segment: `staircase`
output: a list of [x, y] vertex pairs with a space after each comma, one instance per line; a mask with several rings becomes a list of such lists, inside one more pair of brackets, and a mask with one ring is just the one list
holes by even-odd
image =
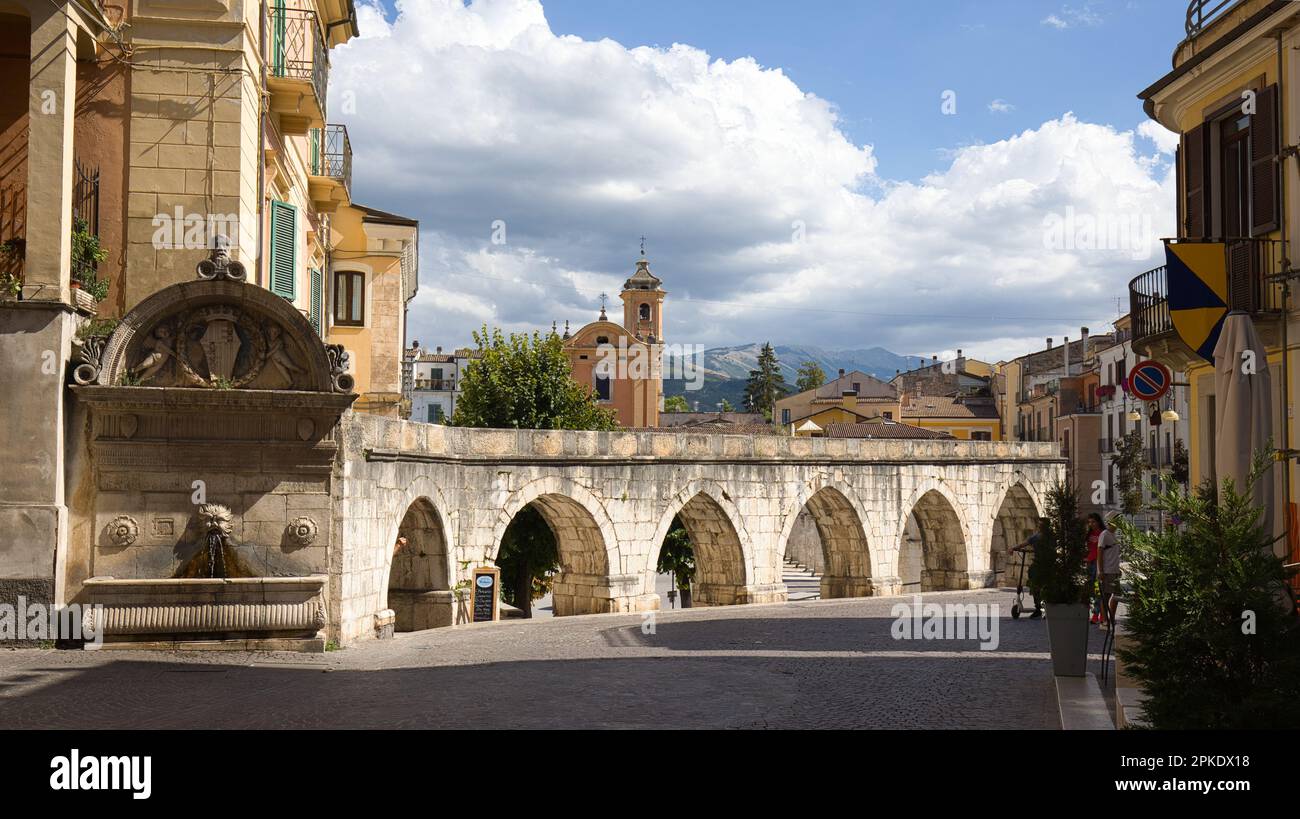
[[786, 558], [783, 563], [782, 579], [787, 588], [789, 601], [813, 600], [820, 599], [820, 576], [816, 574], [805, 566]]

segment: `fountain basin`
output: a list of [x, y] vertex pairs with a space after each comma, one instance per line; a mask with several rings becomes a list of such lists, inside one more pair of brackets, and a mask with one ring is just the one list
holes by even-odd
[[298, 577], [120, 579], [94, 576], [85, 582], [82, 603], [86, 605], [87, 624], [103, 635], [103, 648], [145, 648], [324, 651], [325, 643], [322, 631], [326, 623], [325, 575]]

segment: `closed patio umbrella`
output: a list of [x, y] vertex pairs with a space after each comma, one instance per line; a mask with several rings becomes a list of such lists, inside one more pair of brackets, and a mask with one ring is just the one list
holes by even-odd
[[[1249, 315], [1235, 310], [1225, 318], [1220, 336], [1214, 349], [1216, 426], [1215, 458], [1218, 483], [1231, 476], [1239, 492], [1245, 488], [1255, 454], [1269, 446], [1272, 436], [1272, 391], [1266, 349]], [[1266, 532], [1273, 533], [1273, 469], [1269, 468], [1255, 485], [1253, 496], [1255, 504], [1264, 510], [1263, 524]]]

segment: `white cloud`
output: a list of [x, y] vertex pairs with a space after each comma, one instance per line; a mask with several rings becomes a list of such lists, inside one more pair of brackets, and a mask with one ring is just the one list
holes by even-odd
[[[668, 341], [711, 344], [766, 340], [844, 348], [880, 344], [900, 351], [1002, 349], [1007, 339], [1069, 334], [1085, 323], [1099, 333], [1130, 277], [1155, 264], [1156, 238], [1172, 230], [1174, 198], [1164, 155], [1140, 151], [1136, 134], [1063, 116], [1000, 142], [954, 149], [950, 167], [918, 182], [894, 182], [879, 174], [871, 145], [856, 145], [845, 135], [834, 104], [800, 90], [782, 71], [745, 59], [725, 62], [689, 46], [637, 47], [552, 34], [537, 0], [399, 0], [400, 17], [386, 22], [376, 7], [360, 6], [363, 37], [337, 50], [333, 60], [332, 93], [355, 92], [358, 110], [350, 119], [358, 201], [421, 219], [422, 292], [410, 315], [411, 334], [426, 345], [460, 346], [483, 321], [517, 330], [595, 319], [601, 291], [614, 298], [633, 267], [640, 235], [646, 235], [652, 264], [668, 291]], [[1150, 231], [1111, 232], [1110, 246], [1094, 247], [1087, 225], [1142, 225]], [[506, 223], [506, 243], [492, 244], [494, 219]], [[1127, 236], [1140, 236], [1136, 253]]]
[[988, 104], [988, 110], [992, 113], [1009, 113], [1015, 110], [1015, 105], [1009, 103], [1001, 99], [996, 99]]
[[1137, 133], [1155, 144], [1156, 148], [1162, 153], [1172, 155], [1179, 144], [1180, 134], [1169, 130], [1159, 123], [1153, 120], [1145, 120], [1138, 126]]
[[1086, 3], [1081, 6], [1064, 5], [1058, 13], [1050, 14], [1042, 20], [1041, 24], [1060, 30], [1078, 27], [1094, 27], [1102, 24], [1103, 18], [1101, 14], [1096, 11], [1092, 3]]

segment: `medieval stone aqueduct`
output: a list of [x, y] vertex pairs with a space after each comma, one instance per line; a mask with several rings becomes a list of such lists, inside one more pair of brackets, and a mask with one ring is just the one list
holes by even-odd
[[[524, 506], [535, 504], [557, 535], [563, 568], [555, 584], [554, 607], [556, 615], [655, 610], [654, 570], [659, 548], [675, 516], [681, 517], [697, 550], [696, 604], [724, 605], [785, 600], [781, 558], [801, 510], [816, 524], [824, 555], [823, 597], [846, 597], [994, 586], [1006, 546], [1027, 536], [1042, 510], [1045, 489], [1064, 476], [1064, 465], [1051, 443], [852, 440], [658, 433], [456, 429], [351, 413], [339, 429], [341, 476], [333, 490], [338, 564], [332, 566], [329, 595], [340, 642], [368, 637], [390, 609], [400, 632], [460, 622], [452, 589], [467, 582], [473, 567], [491, 561], [511, 520]], [[395, 560], [392, 547], [400, 534], [409, 545]]]

